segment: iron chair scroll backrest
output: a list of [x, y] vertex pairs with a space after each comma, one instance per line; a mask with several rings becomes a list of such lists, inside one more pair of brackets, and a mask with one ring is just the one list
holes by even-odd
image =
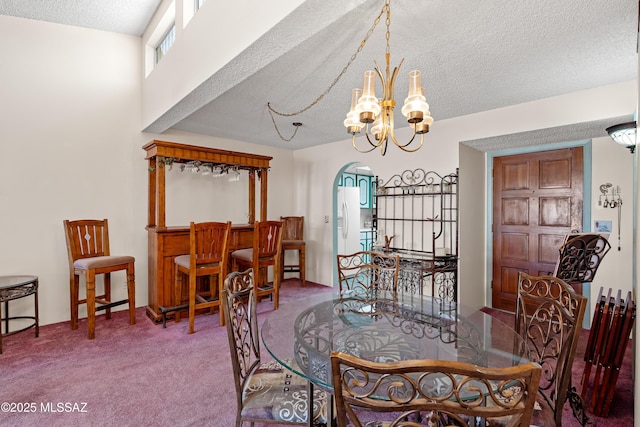
[[394, 255], [371, 251], [364, 251], [346, 255], [337, 254], [337, 264], [339, 284], [341, 293], [347, 290], [353, 291], [356, 293], [363, 293], [370, 294], [378, 290], [385, 290], [397, 292], [398, 286], [398, 279], [400, 259], [398, 255]]
[[242, 407], [242, 397], [246, 384], [255, 368], [260, 364], [260, 351], [256, 310], [256, 299], [254, 293], [253, 269], [248, 269], [243, 272], [231, 272], [225, 280], [223, 308], [225, 316], [234, 375], [238, 407]]
[[528, 358], [542, 366], [542, 374], [539, 387], [539, 394], [553, 413], [556, 425], [562, 425], [562, 409], [570, 391], [572, 368], [587, 300], [575, 292], [571, 285], [562, 280], [552, 276], [532, 276], [519, 271], [518, 290], [515, 320], [515, 329], [522, 339], [522, 345], [526, 346], [520, 354], [528, 354]]
[[[512, 426], [529, 427], [533, 411], [536, 392], [541, 372], [540, 364], [531, 363], [503, 368], [486, 368], [461, 362], [438, 360], [408, 360], [399, 362], [383, 363], [371, 362], [338, 352], [332, 352], [331, 356], [333, 384], [337, 413], [338, 427], [347, 427], [347, 421], [357, 427], [361, 427], [365, 421], [372, 418], [371, 412], [393, 413], [372, 415], [375, 420], [393, 420], [384, 426], [410, 426], [475, 425], [475, 417], [494, 419], [509, 417], [507, 425]], [[407, 421], [408, 416], [422, 421]]]
[[568, 283], [584, 283], [593, 281], [597, 270], [602, 260], [610, 249], [610, 245], [607, 239], [600, 234], [592, 233], [579, 233], [575, 234], [566, 234], [564, 243], [559, 250], [559, 259], [555, 271], [553, 275], [563, 280]]

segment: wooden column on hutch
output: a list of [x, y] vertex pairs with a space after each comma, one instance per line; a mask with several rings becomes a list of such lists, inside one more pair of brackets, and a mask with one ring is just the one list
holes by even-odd
[[163, 319], [158, 307], [169, 307], [174, 305], [174, 257], [189, 253], [189, 225], [166, 226], [165, 166], [174, 163], [198, 162], [211, 164], [215, 166], [232, 167], [248, 172], [248, 219], [249, 223], [233, 225], [229, 251], [250, 247], [252, 243], [253, 224], [256, 218], [256, 178], [260, 179], [260, 204], [259, 221], [267, 221], [267, 179], [270, 161], [272, 157], [162, 141], [153, 140], [141, 147], [146, 151], [146, 158], [149, 162], [148, 215], [147, 225], [148, 237], [148, 298], [147, 315], [157, 323]]

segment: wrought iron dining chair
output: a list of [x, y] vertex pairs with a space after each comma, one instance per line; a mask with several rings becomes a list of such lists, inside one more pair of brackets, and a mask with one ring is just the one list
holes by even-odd
[[607, 239], [600, 234], [594, 233], [570, 233], [565, 236], [565, 240], [563, 244], [559, 249], [559, 256], [553, 276], [561, 279], [570, 284], [575, 283], [579, 283], [592, 282], [599, 266], [603, 258], [609, 251], [611, 247]]
[[571, 383], [572, 368], [587, 299], [577, 294], [571, 286], [561, 279], [551, 276], [533, 276], [519, 271], [517, 302], [515, 318], [515, 330], [523, 338], [521, 354], [528, 355], [529, 360], [537, 362], [543, 367], [538, 394], [538, 402], [543, 409], [534, 412], [533, 424], [540, 426], [562, 426], [562, 409], [568, 399], [575, 415], [583, 425], [586, 421], [581, 398]]
[[[261, 363], [255, 292], [252, 268], [242, 272], [231, 272], [225, 280], [223, 309], [225, 313], [226, 323], [237, 398], [237, 408], [236, 427], [240, 427], [244, 421], [253, 422], [296, 424], [306, 424], [308, 419], [309, 403], [307, 389], [307, 382], [275, 361]], [[323, 424], [327, 422], [327, 394], [320, 390], [315, 390], [312, 404], [313, 424]]]
[[[306, 287], [306, 246], [303, 235], [304, 223], [304, 216], [281, 216], [280, 219], [283, 223], [282, 253], [280, 267], [281, 275], [281, 279], [284, 279], [284, 273], [291, 272], [298, 272], [302, 286]], [[297, 264], [286, 264], [285, 259], [286, 251], [297, 251]]]
[[357, 427], [362, 427], [367, 420], [376, 420], [376, 426], [384, 427], [405, 426], [426, 426], [475, 425], [476, 417], [488, 421], [487, 426], [494, 420], [503, 425], [529, 427], [541, 372], [540, 364], [531, 363], [503, 368], [486, 368], [462, 362], [435, 360], [410, 360], [388, 363], [371, 362], [335, 351], [331, 355], [332, 375], [338, 427], [345, 427], [350, 423]]
[[[248, 268], [252, 268], [256, 276], [255, 280], [256, 284], [255, 295], [258, 299], [267, 296], [272, 296], [275, 311], [279, 305], [279, 291], [281, 278], [280, 267], [280, 258], [282, 255], [282, 221], [257, 221], [254, 223], [253, 240], [252, 248], [241, 249], [231, 252], [232, 266], [233, 271], [239, 271]], [[268, 284], [268, 267], [273, 265], [273, 284]]]
[[[224, 325], [224, 316], [221, 309], [221, 297], [228, 264], [228, 248], [231, 232], [231, 222], [208, 222], [198, 223], [190, 222], [190, 254], [177, 256], [174, 260], [175, 264], [175, 305], [180, 308], [183, 298], [183, 277], [188, 276], [188, 292], [189, 334], [194, 332], [195, 313], [197, 309], [213, 308], [217, 307], [220, 313], [220, 326]], [[205, 293], [196, 291], [197, 277], [209, 276], [209, 290]], [[180, 321], [180, 309], [175, 312], [175, 322]]]
[[[109, 244], [108, 220], [63, 220], [69, 264], [70, 278], [71, 329], [75, 331], [78, 327], [78, 309], [80, 304], [86, 304], [87, 312], [88, 338], [95, 339], [95, 329], [96, 311], [105, 310], [105, 319], [111, 319], [111, 308], [120, 305], [128, 303], [130, 325], [135, 324], [135, 258], [131, 256], [123, 256], [111, 255]], [[127, 299], [116, 301], [111, 301], [111, 272], [126, 271], [127, 293]], [[96, 275], [104, 274], [104, 293], [96, 296]], [[81, 275], [85, 275], [86, 299], [79, 300], [79, 284]]]
[[369, 294], [376, 290], [388, 290], [397, 293], [398, 283], [399, 266], [400, 260], [398, 255], [394, 255], [371, 251], [362, 251], [356, 253], [347, 255], [337, 254], [337, 264], [339, 285], [339, 289], [341, 293], [348, 290], [358, 293], [364, 293]]

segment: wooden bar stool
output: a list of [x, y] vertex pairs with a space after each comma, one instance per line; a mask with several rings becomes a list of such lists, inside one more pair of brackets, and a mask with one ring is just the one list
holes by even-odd
[[[270, 296], [273, 300], [274, 306], [274, 310], [278, 310], [279, 300], [279, 288], [282, 275], [280, 271], [282, 252], [282, 221], [257, 221], [254, 223], [253, 240], [253, 246], [249, 248], [236, 250], [231, 253], [232, 268], [234, 272], [250, 268], [254, 271], [256, 287], [255, 294], [259, 301], [263, 296]], [[268, 284], [268, 267], [273, 265], [273, 284]]]
[[[108, 223], [107, 219], [101, 220], [89, 220], [63, 221], [67, 245], [70, 275], [71, 327], [75, 331], [78, 327], [78, 308], [80, 304], [87, 304], [88, 338], [95, 339], [95, 319], [96, 311], [105, 310], [107, 319], [111, 319], [111, 308], [120, 305], [128, 303], [130, 324], [135, 324], [135, 258], [131, 256], [116, 256], [110, 254], [109, 244]], [[120, 301], [111, 301], [111, 273], [116, 271], [126, 271], [128, 298]], [[85, 275], [86, 283], [86, 299], [79, 300], [79, 275]], [[104, 293], [96, 296], [96, 276], [100, 274], [104, 274]]]
[[[175, 316], [176, 323], [180, 320], [180, 311], [182, 304], [183, 277], [188, 276], [188, 291], [189, 329], [190, 334], [194, 332], [195, 313], [197, 309], [218, 307], [220, 315], [220, 326], [225, 325], [224, 315], [221, 309], [221, 298], [228, 259], [228, 248], [231, 231], [231, 222], [218, 222], [190, 223], [190, 254], [175, 257], [175, 301], [177, 310]], [[209, 276], [209, 290], [206, 296], [196, 291], [196, 277]]]
[[[306, 287], [306, 273], [305, 242], [303, 238], [304, 216], [290, 216], [282, 217], [281, 215], [280, 219], [283, 223], [283, 232], [281, 266], [281, 278], [283, 281], [285, 272], [298, 272], [302, 286]], [[285, 260], [286, 250], [297, 251], [298, 255], [298, 263], [286, 265]]]

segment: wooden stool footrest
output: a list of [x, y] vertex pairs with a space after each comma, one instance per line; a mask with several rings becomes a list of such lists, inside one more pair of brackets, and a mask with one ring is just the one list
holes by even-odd
[[100, 304], [102, 304], [96, 307], [96, 311], [106, 310], [107, 309], [128, 303], [130, 301], [127, 299], [123, 300], [122, 300], [114, 302], [104, 302], [96, 301], [96, 303]]

